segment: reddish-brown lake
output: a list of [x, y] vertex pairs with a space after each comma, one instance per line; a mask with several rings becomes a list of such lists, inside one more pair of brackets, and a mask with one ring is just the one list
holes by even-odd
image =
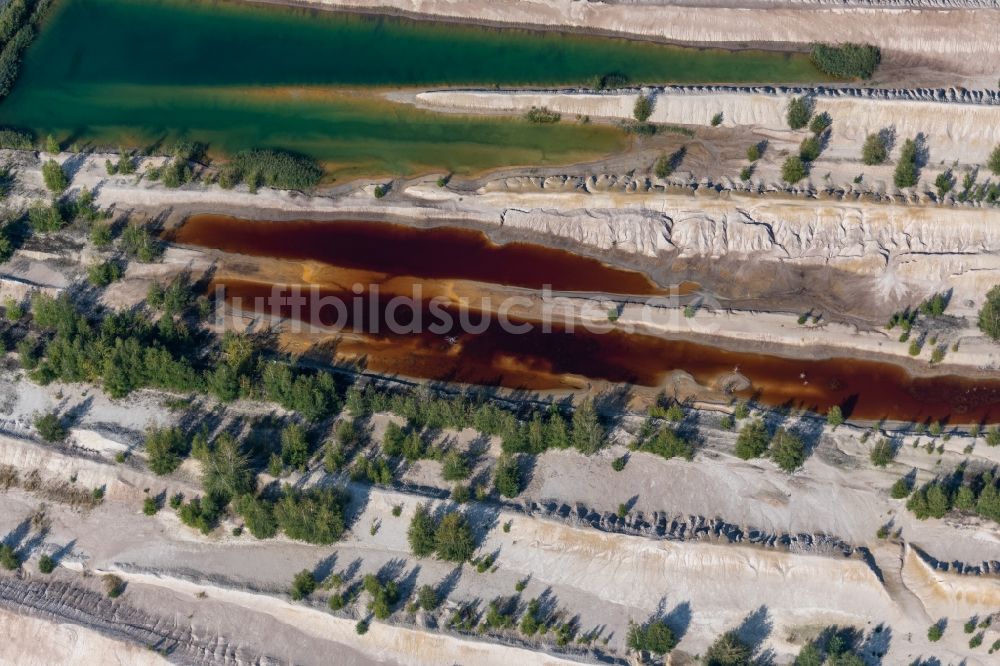
[[169, 237], [174, 242], [248, 255], [284, 259], [317, 261], [334, 266], [431, 279], [459, 279], [538, 289], [548, 285], [555, 291], [597, 292], [615, 294], [646, 295], [665, 293], [641, 273], [612, 267], [595, 260], [565, 251], [527, 243], [494, 244], [480, 231], [447, 227], [417, 228], [382, 222], [350, 221], [293, 221], [281, 222], [255, 221], [225, 216], [201, 214], [191, 217]]
[[[744, 394], [769, 405], [801, 407], [824, 413], [831, 405], [840, 405], [854, 418], [927, 421], [942, 420], [959, 423], [1000, 420], [1000, 378], [980, 380], [948, 375], [915, 378], [898, 365], [850, 358], [809, 360], [731, 351], [689, 341], [673, 341], [615, 330], [604, 334], [578, 329], [571, 333], [558, 325], [546, 334], [538, 324], [524, 333], [513, 333], [500, 326], [495, 316], [477, 333], [463, 333], [458, 310], [449, 306], [435, 312], [424, 302], [416, 307], [424, 324], [420, 333], [389, 333], [387, 308], [346, 309], [342, 316], [320, 310], [320, 321], [329, 326], [337, 318], [337, 324], [365, 332], [360, 349], [372, 371], [420, 378], [534, 390], [548, 390], [568, 387], [567, 375], [647, 386], [659, 385], [669, 371], [684, 370], [705, 386], [736, 369], [751, 380], [753, 388]], [[253, 299], [271, 295], [270, 284], [238, 280], [225, 280], [226, 300], [241, 299], [243, 308], [250, 309]], [[331, 297], [350, 304], [356, 293], [323, 289], [306, 298]], [[431, 333], [427, 325], [440, 319], [440, 311], [447, 312], [453, 322]], [[292, 309], [281, 307], [269, 314], [293, 317]], [[466, 314], [473, 324], [481, 322], [481, 315], [476, 312]], [[404, 311], [396, 320], [404, 324], [410, 322]], [[381, 304], [386, 304], [392, 294], [382, 294]]]

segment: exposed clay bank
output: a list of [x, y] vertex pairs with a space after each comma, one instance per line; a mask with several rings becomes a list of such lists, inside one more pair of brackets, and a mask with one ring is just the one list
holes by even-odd
[[[842, 358], [810, 360], [724, 350], [690, 341], [674, 341], [615, 329], [602, 333], [553, 324], [546, 333], [540, 323], [508, 318], [508, 323], [524, 329], [514, 333], [494, 316], [485, 321], [481, 312], [462, 311], [451, 305], [433, 307], [427, 302], [417, 302], [407, 316], [405, 308], [389, 312], [387, 306], [394, 294], [382, 292], [375, 308], [370, 297], [362, 308], [352, 305], [368, 295], [334, 289], [303, 289], [304, 307], [299, 314], [290, 307], [269, 307], [266, 300], [275, 293], [270, 283], [220, 277], [214, 286], [224, 288], [226, 301], [239, 309], [287, 319], [312, 311], [316, 298], [335, 299], [348, 305], [341, 312], [319, 309], [319, 323], [359, 334], [330, 331], [316, 336], [316, 342], [338, 338], [337, 353], [344, 357], [363, 358], [367, 370], [424, 379], [532, 390], [579, 388], [588, 380], [656, 387], [662, 385], [672, 371], [684, 371], [704, 386], [718, 388], [720, 381], [737, 372], [752, 382], [751, 388], [739, 393], [768, 405], [810, 409], [821, 413], [838, 404], [853, 418], [965, 423], [1000, 420], [1000, 379], [978, 380], [954, 376], [911, 377], [902, 367], [872, 361]], [[392, 333], [390, 322], [408, 324], [418, 311], [422, 329], [414, 332]], [[478, 330], [462, 325], [462, 317]]]

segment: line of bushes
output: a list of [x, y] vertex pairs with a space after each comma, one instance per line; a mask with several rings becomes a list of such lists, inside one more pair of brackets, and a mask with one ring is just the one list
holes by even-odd
[[941, 518], [954, 509], [974, 513], [984, 518], [1000, 523], [1000, 488], [993, 472], [989, 471], [977, 474], [966, 473], [961, 468], [952, 475], [929, 482], [912, 493], [907, 501], [906, 506], [918, 519]]
[[34, 4], [26, 0], [11, 0], [0, 12], [0, 43], [4, 44], [0, 52], [0, 100], [9, 94], [17, 79], [23, 54], [36, 36], [36, 27], [50, 4], [50, 0], [35, 0]]

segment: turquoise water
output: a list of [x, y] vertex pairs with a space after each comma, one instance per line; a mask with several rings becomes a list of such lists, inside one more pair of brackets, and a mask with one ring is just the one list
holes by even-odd
[[65, 143], [139, 147], [180, 138], [208, 143], [210, 155], [223, 156], [245, 148], [277, 148], [297, 151], [322, 161], [335, 176], [368, 173], [406, 174], [434, 168], [466, 173], [501, 166], [571, 163], [624, 149], [628, 141], [617, 129], [566, 122], [541, 127], [518, 119], [455, 116], [421, 111], [380, 99], [382, 87], [446, 84], [534, 84], [581, 83], [610, 72], [626, 73], [632, 81], [746, 81], [795, 82], [819, 77], [803, 55], [687, 49], [642, 42], [553, 33], [493, 29], [267, 6], [181, 0], [58, 0], [39, 37], [29, 50], [12, 94], [0, 104], [0, 125], [31, 128], [40, 136], [52, 134]]

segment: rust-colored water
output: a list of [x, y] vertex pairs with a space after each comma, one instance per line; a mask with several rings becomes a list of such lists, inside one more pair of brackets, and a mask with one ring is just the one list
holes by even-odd
[[[844, 358], [809, 360], [728, 351], [688, 341], [673, 341], [615, 330], [604, 334], [578, 329], [570, 334], [558, 325], [546, 334], [538, 324], [520, 335], [503, 330], [494, 316], [480, 333], [464, 333], [457, 323], [459, 311], [451, 306], [432, 313], [426, 302], [416, 307], [424, 321], [423, 332], [395, 334], [387, 331], [387, 308], [366, 309], [358, 316], [350, 306], [340, 323], [364, 333], [345, 336], [338, 351], [366, 357], [368, 367], [378, 372], [438, 380], [536, 390], [548, 390], [580, 385], [579, 377], [657, 387], [673, 369], [688, 372], [700, 383], [708, 386], [735, 369], [750, 379], [754, 387], [746, 393], [771, 406], [788, 405], [822, 411], [839, 404], [854, 418], [904, 420], [946, 420], [963, 423], [1000, 420], [1000, 379], [976, 380], [956, 376], [912, 377], [902, 368], [891, 364]], [[227, 302], [239, 298], [244, 309], [252, 309], [252, 299], [270, 296], [272, 286], [268, 283], [223, 279]], [[456, 321], [433, 334], [426, 329], [440, 311], [446, 312]], [[338, 298], [349, 305], [358, 295], [347, 291], [323, 290], [315, 295]], [[335, 314], [330, 310], [319, 315], [324, 324], [331, 324]], [[272, 315], [293, 316], [290, 308], [280, 308]], [[474, 324], [482, 321], [480, 312], [467, 315]], [[404, 310], [399, 322], [409, 323]], [[383, 293], [382, 305], [393, 295]]]
[[[170, 238], [173, 242], [216, 249], [232, 253], [284, 259], [317, 261], [340, 267], [361, 269], [393, 275], [405, 275], [429, 279], [458, 279], [539, 289], [548, 284], [554, 291], [569, 291], [640, 295], [665, 293], [641, 273], [614, 268], [595, 260], [564, 251], [527, 243], [493, 244], [482, 232], [448, 227], [421, 229], [382, 222], [343, 221], [297, 221], [281, 222], [255, 221], [225, 216], [201, 214], [190, 217]], [[690, 285], [682, 285], [681, 291], [690, 291]]]

